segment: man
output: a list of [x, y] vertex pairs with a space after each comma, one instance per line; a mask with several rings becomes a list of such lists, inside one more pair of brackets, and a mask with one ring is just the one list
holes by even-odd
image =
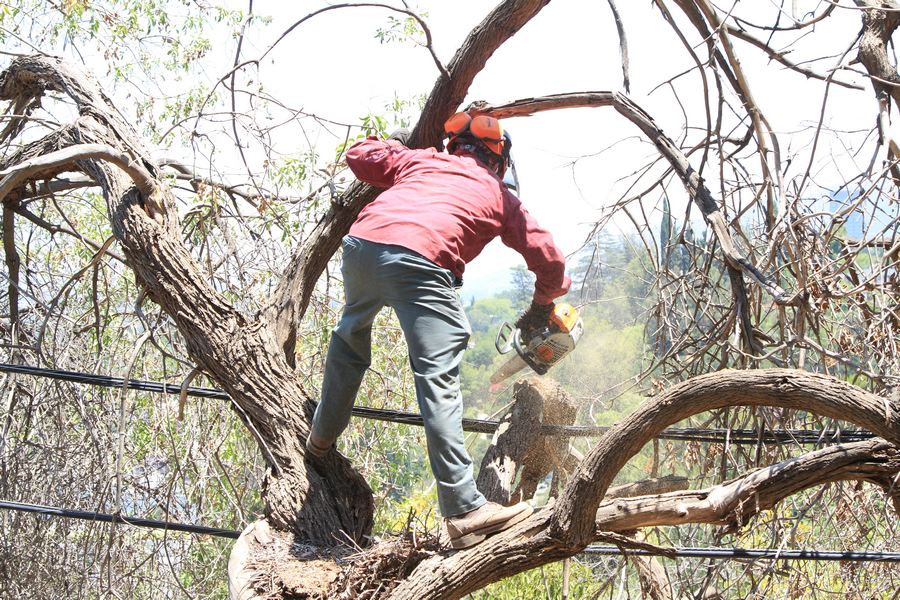
[[343, 242], [343, 275], [346, 299], [342, 318], [332, 334], [321, 393], [306, 446], [311, 455], [324, 456], [348, 424], [355, 398], [370, 360], [371, 323], [383, 306], [393, 307], [406, 338], [419, 406], [424, 420], [430, 466], [436, 479], [439, 504], [453, 548], [466, 548], [525, 519], [533, 510], [525, 501], [509, 508], [487, 501], [474, 485], [472, 461], [464, 445], [459, 368], [471, 331], [455, 288], [460, 284], [465, 267], [495, 236], [520, 253], [536, 276], [533, 304], [516, 323], [525, 332], [545, 325], [554, 300], [570, 287], [563, 254], [501, 181], [508, 166], [511, 140], [494, 117], [462, 112], [451, 117], [445, 125], [448, 153], [405, 147], [409, 132], [401, 129], [384, 142], [373, 137], [358, 142], [347, 151], [347, 163], [359, 180], [387, 190], [362, 210]]

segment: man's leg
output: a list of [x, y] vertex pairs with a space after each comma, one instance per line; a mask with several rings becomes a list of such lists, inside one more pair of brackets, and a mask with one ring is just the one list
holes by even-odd
[[407, 341], [420, 409], [424, 418], [430, 463], [436, 480], [440, 511], [444, 517], [450, 544], [453, 548], [467, 548], [480, 542], [490, 535], [507, 529], [527, 518], [533, 509], [524, 501], [508, 508], [486, 500], [475, 485], [471, 458], [465, 448], [462, 424], [463, 407], [459, 382], [459, 367], [471, 330], [453, 286], [453, 275], [414, 253], [406, 253], [392, 262], [398, 272], [384, 281], [392, 283], [385, 298], [397, 313]]
[[470, 335], [470, 329], [458, 296], [452, 286], [452, 274], [416, 254], [399, 250], [390, 264], [391, 275], [386, 278], [386, 300], [395, 310], [407, 341], [418, 401], [424, 420], [430, 465], [436, 480], [440, 512], [447, 518], [474, 510], [486, 502], [474, 483], [472, 460], [465, 447], [462, 426], [463, 407], [459, 379], [459, 366]]
[[320, 401], [315, 412], [307, 448], [315, 454], [321, 455], [327, 452], [349, 423], [352, 408], [364, 374], [371, 361], [371, 326], [380, 309], [384, 306], [379, 295], [380, 286], [375, 282], [371, 268], [372, 256], [366, 252], [359, 240], [346, 237], [343, 244], [343, 259], [342, 268], [345, 292], [345, 304], [341, 320], [332, 333], [327, 356]]

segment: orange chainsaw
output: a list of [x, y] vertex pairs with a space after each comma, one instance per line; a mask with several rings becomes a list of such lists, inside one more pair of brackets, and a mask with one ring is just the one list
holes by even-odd
[[577, 309], [568, 304], [562, 303], [555, 305], [545, 326], [536, 332], [530, 340], [523, 341], [521, 331], [507, 322], [502, 325], [494, 342], [499, 353], [506, 354], [514, 350], [516, 354], [496, 371], [490, 378], [492, 392], [499, 388], [502, 381], [526, 367], [530, 367], [541, 376], [574, 349], [583, 332], [584, 326]]

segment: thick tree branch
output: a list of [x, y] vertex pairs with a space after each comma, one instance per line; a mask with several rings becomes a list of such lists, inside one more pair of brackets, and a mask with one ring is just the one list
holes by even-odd
[[900, 107], [900, 76], [889, 55], [887, 46], [891, 39], [893, 33], [900, 24], [900, 4], [891, 0], [855, 0], [855, 4], [862, 8], [863, 34], [859, 43], [858, 58], [871, 76], [872, 84], [876, 92], [883, 91], [890, 95], [896, 105]]
[[891, 487], [891, 480], [900, 470], [900, 448], [882, 439], [874, 438], [861, 442], [835, 445], [775, 464], [744, 475], [731, 481], [705, 489], [673, 492], [664, 494], [604, 501], [597, 510], [595, 523], [597, 531], [623, 531], [651, 526], [667, 526], [691, 523], [702, 523], [722, 525], [733, 531], [744, 525], [758, 513], [772, 508], [785, 499], [805, 489], [826, 483], [847, 480], [865, 480], [880, 486], [893, 500], [896, 509], [900, 514], [900, 489]]
[[634, 412], [611, 429], [587, 456], [563, 493], [554, 511], [551, 535], [562, 543], [587, 544], [593, 535], [595, 514], [601, 498], [618, 471], [649, 440], [666, 427], [699, 412], [740, 405], [769, 405], [809, 411], [836, 419], [851, 421], [866, 428], [900, 446], [900, 408], [864, 390], [827, 376], [787, 369], [743, 371], [722, 371], [693, 378], [671, 388], [658, 397], [647, 400]]
[[[690, 379], [643, 403], [634, 413], [610, 429], [592, 450], [553, 507], [539, 512], [514, 528], [490, 538], [474, 548], [425, 560], [389, 597], [414, 600], [457, 598], [499, 579], [577, 553], [596, 538], [599, 501], [622, 466], [664, 427], [700, 412], [738, 405], [786, 407], [846, 420], [870, 429], [888, 440], [868, 440], [876, 457], [865, 454], [864, 445], [848, 444], [835, 451], [812, 453], [815, 467], [809, 468], [806, 461], [792, 460], [753, 476], [742, 484], [739, 480], [719, 492], [696, 495], [698, 515], [729, 521], [722, 503], [701, 504], [709, 499], [729, 498], [744, 511], [753, 512], [753, 502], [740, 502], [743, 491], [756, 487], [756, 495], [763, 494], [764, 481], [772, 480], [772, 490], [766, 492], [773, 502], [805, 486], [852, 477], [854, 473], [888, 487], [897, 473], [897, 448], [900, 444], [900, 406], [832, 377], [788, 369], [723, 371]], [[792, 470], [801, 483], [791, 485], [779, 476], [786, 469]], [[676, 520], [684, 517], [675, 501], [668, 519]], [[843, 463], [848, 453], [861, 460]], [[623, 529], [641, 525], [623, 520]], [[616, 518], [631, 512], [623, 503], [623, 511]], [[655, 524], [647, 517], [647, 525]]]
[[333, 452], [325, 464], [305, 462], [303, 447], [314, 405], [284, 361], [268, 329], [246, 319], [206, 281], [187, 248], [181, 243], [176, 210], [164, 210], [151, 216], [150, 205], [171, 206], [175, 202], [157, 175], [158, 169], [146, 159], [125, 163], [139, 184], [109, 161], [121, 164], [128, 157], [146, 157], [145, 151], [88, 74], [57, 60], [44, 57], [27, 57], [15, 60], [0, 77], [0, 91], [16, 94], [9, 81], [29, 86], [18, 94], [39, 99], [47, 89], [65, 92], [75, 101], [80, 116], [74, 123], [28, 146], [30, 155], [18, 154], [21, 162], [52, 149], [50, 160], [35, 161], [7, 169], [8, 177], [19, 177], [36, 169], [82, 171], [98, 183], [106, 199], [112, 229], [139, 284], [170, 315], [184, 339], [191, 359], [229, 393], [242, 420], [258, 435], [268, 467], [264, 488], [267, 516], [272, 523], [325, 546], [348, 542], [363, 543], [372, 526], [373, 500], [368, 485], [343, 456]]
[[47, 173], [55, 174], [81, 160], [97, 159], [107, 161], [121, 168], [133, 181], [144, 198], [154, 197], [158, 192], [158, 187], [152, 175], [138, 162], [125, 153], [105, 144], [82, 144], [69, 147], [33, 158], [0, 171], [0, 201], [4, 200], [9, 193], [29, 180], [47, 179]]
[[900, 185], [900, 167], [896, 164], [900, 156], [900, 149], [892, 131], [890, 123], [890, 98], [896, 107], [900, 107], [900, 76], [888, 52], [888, 46], [894, 32], [900, 24], [900, 4], [892, 0], [856, 0], [856, 5], [864, 9], [862, 13], [863, 29], [859, 44], [858, 59], [866, 67], [879, 106], [878, 121], [881, 139], [885, 141], [888, 149], [888, 157], [891, 162], [890, 169], [896, 185]]

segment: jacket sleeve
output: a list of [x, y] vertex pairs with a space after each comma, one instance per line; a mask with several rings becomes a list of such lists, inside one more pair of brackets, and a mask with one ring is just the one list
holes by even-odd
[[347, 165], [359, 180], [379, 188], [387, 189], [393, 185], [398, 169], [404, 165], [413, 151], [407, 148], [395, 140], [387, 140], [383, 141], [373, 136], [359, 141], [348, 149], [346, 155]]
[[520, 201], [511, 194], [505, 194], [504, 203], [504, 223], [501, 233], [502, 242], [522, 255], [529, 270], [536, 275], [534, 302], [538, 304], [549, 304], [553, 299], [566, 293], [570, 289], [571, 281], [565, 274], [565, 257], [555, 244], [551, 234], [540, 226], [522, 205]]

